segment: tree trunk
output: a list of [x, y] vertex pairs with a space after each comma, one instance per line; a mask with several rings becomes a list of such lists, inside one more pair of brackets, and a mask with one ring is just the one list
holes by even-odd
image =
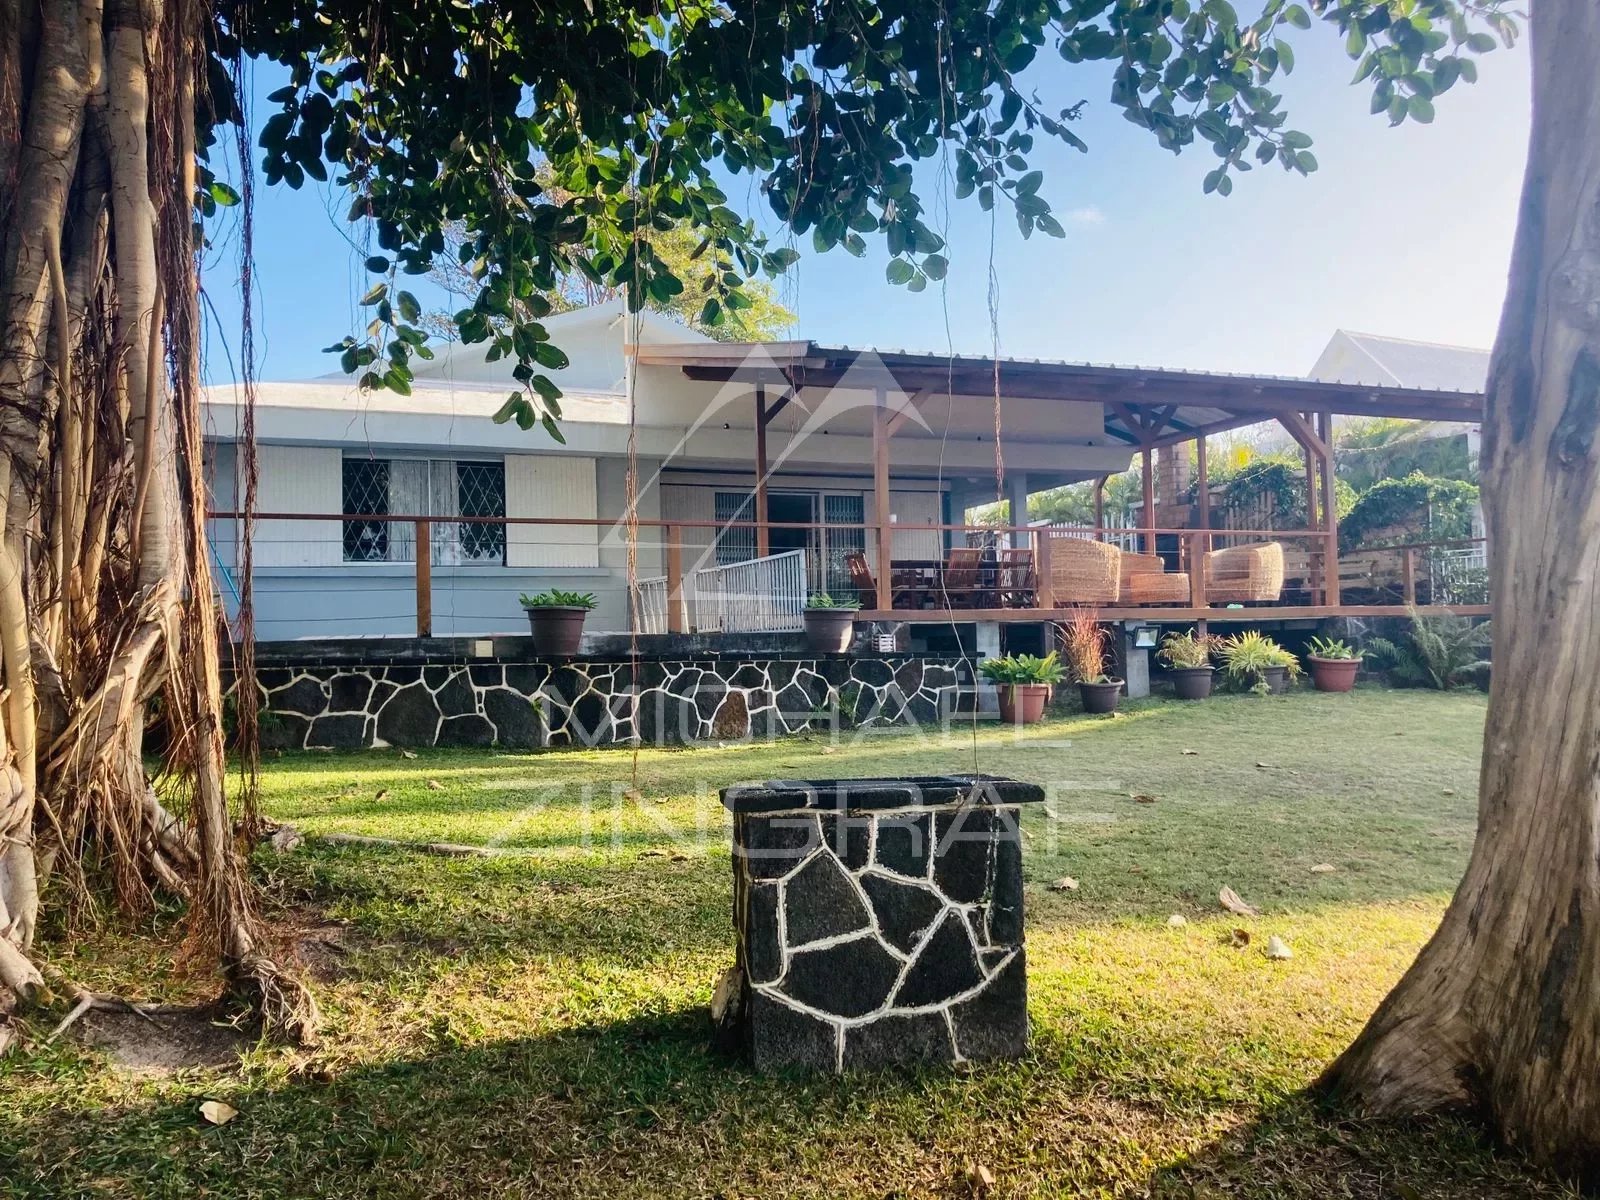
[[[227, 987], [257, 1009], [269, 1033], [305, 1039], [317, 1015], [308, 993], [264, 954], [226, 796], [216, 601], [206, 553], [199, 375], [198, 264], [194, 253], [195, 113], [205, 87], [210, 8], [203, 0], [0, 0], [0, 89], [0, 179], [8, 184], [0, 201], [0, 500], [7, 513], [0, 554], [0, 1023], [44, 984], [30, 953], [46, 881], [72, 918], [108, 889], [126, 911], [147, 909], [156, 890], [167, 890], [198, 905], [197, 929], [218, 953]], [[158, 797], [143, 763], [147, 706], [161, 695], [171, 785]]]
[[1376, 1115], [1461, 1107], [1478, 1112], [1504, 1140], [1565, 1171], [1600, 1180], [1600, 485], [1600, 155], [1600, 93], [1593, 66], [1600, 54], [1600, 4], [1536, 5], [1530, 27], [1534, 121], [1506, 305], [1490, 371], [1484, 437], [1484, 499], [1492, 553], [1493, 673], [1482, 763], [1478, 834], [1467, 872], [1434, 938], [1322, 1083], [1335, 1097]]

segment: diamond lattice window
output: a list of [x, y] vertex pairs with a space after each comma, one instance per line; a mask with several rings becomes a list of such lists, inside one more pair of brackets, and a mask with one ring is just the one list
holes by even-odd
[[[364, 515], [389, 513], [389, 461], [379, 459], [347, 459], [343, 462], [343, 513]], [[389, 526], [387, 522], [371, 520], [346, 520], [343, 525], [344, 558], [348, 562], [388, 561], [389, 556]]]
[[[351, 458], [345, 460], [343, 468], [343, 512], [365, 518], [344, 521], [344, 559], [353, 562], [414, 562], [417, 557], [417, 517], [432, 517], [430, 559], [434, 564], [503, 563], [506, 537], [504, 525], [459, 519], [505, 516], [505, 476], [503, 463], [442, 460]], [[384, 521], [370, 518], [390, 514], [410, 517], [414, 520]]]

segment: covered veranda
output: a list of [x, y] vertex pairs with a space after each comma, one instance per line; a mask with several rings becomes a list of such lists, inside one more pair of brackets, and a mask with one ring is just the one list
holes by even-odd
[[[766, 494], [790, 464], [815, 459], [818, 446], [870, 445], [871, 501], [851, 571], [867, 620], [909, 622], [1050, 622], [1088, 605], [1109, 621], [1214, 622], [1395, 615], [1439, 599], [1418, 576], [1417, 564], [1436, 544], [1388, 546], [1389, 580], [1373, 587], [1371, 555], [1340, 559], [1332, 451], [1339, 417], [1386, 417], [1473, 423], [1482, 419], [1482, 395], [1473, 393], [1047, 361], [864, 350], [795, 342], [739, 344], [643, 345], [629, 348], [640, 370], [676, 372], [727, 408], [730, 396], [742, 397], [753, 431], [755, 557], [767, 558], [775, 529], [822, 528], [824, 523], [773, 522]], [[1305, 470], [1306, 521], [1300, 528], [1244, 528], [1214, 524], [1208, 480], [1208, 438], [1262, 422], [1276, 422], [1300, 449]], [[907, 473], [925, 477], [932, 468], [951, 493], [951, 519], [936, 525], [945, 556], [936, 560], [897, 557], [893, 486]], [[958, 519], [966, 508], [1004, 497], [1022, 514], [1030, 492], [1078, 480], [1095, 480], [1096, 516], [1092, 526], [978, 525]], [[1143, 467], [1143, 501], [1134, 527], [1108, 523], [1100, 503], [1106, 477], [1137, 459]], [[1168, 447], [1187, 453], [1194, 442], [1193, 504], [1157, 503], [1155, 459]], [[784, 445], [774, 447], [775, 419], [795, 405], [806, 414], [800, 447], [793, 429]], [[675, 597], [681, 587], [668, 541], [666, 591]], [[1453, 604], [1459, 614], [1486, 614], [1485, 604]], [[668, 603], [669, 627], [681, 626], [680, 605]]]

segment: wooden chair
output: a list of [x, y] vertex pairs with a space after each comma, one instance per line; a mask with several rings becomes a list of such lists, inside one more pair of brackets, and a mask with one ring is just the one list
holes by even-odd
[[867, 562], [864, 551], [850, 551], [845, 556], [844, 560], [851, 586], [856, 591], [858, 600], [865, 609], [878, 609], [877, 590], [876, 583]]
[[1046, 534], [1051, 537], [1049, 561], [1054, 601], [1057, 606], [1115, 604], [1120, 597], [1122, 552], [1113, 545], [1064, 534]]
[[1001, 607], [1022, 608], [1036, 607], [1038, 582], [1035, 570], [1034, 553], [1031, 548], [1006, 548], [999, 551], [998, 582], [997, 587]]
[[1227, 548], [1209, 552], [1204, 559], [1207, 603], [1275, 601], [1280, 598], [1284, 586], [1285, 566], [1282, 543], [1269, 542]]
[[981, 593], [980, 582], [984, 551], [982, 547], [958, 547], [951, 549], [943, 571], [942, 586], [939, 596], [951, 608], [972, 608], [980, 606]]

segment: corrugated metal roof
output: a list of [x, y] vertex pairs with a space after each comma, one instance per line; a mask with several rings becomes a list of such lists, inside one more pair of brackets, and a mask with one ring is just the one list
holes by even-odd
[[1345, 330], [1340, 332], [1374, 363], [1373, 378], [1360, 381], [1396, 386], [1481, 393], [1486, 385], [1491, 352], [1484, 349], [1411, 340]]

